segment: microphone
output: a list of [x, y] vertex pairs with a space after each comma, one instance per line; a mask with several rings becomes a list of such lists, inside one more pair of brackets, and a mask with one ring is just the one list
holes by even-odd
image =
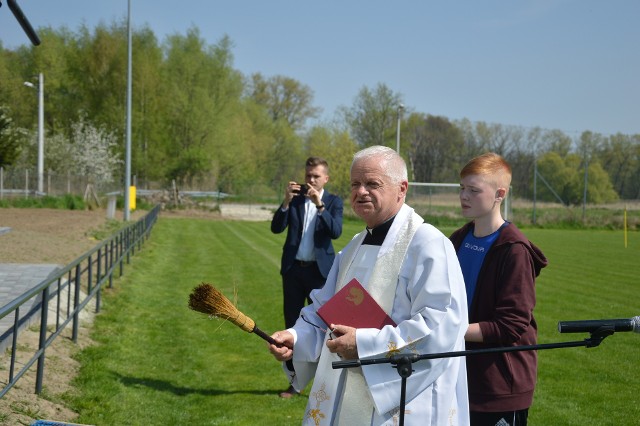
[[8, 0], [7, 3], [10, 10], [11, 10], [15, 17], [34, 46], [40, 45], [40, 40], [37, 34], [24, 14], [22, 10], [18, 4], [17, 5], [17, 0]]
[[562, 321], [558, 323], [558, 331], [561, 333], [570, 333], [593, 332], [603, 327], [611, 329], [615, 332], [620, 332], [633, 331], [640, 334], [640, 316], [636, 316], [629, 319], [614, 319], [592, 320], [570, 321]]

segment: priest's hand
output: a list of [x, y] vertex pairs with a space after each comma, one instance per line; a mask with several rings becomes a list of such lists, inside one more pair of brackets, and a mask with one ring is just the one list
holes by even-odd
[[269, 349], [273, 356], [279, 361], [287, 361], [291, 359], [293, 355], [293, 351], [294, 339], [293, 335], [289, 331], [283, 330], [285, 331], [279, 331], [275, 333], [271, 336], [278, 344], [278, 345], [269, 344]]
[[326, 341], [327, 347], [330, 351], [330, 352], [338, 354], [343, 359], [358, 359], [356, 336], [356, 330], [355, 328], [342, 325], [337, 325], [331, 324], [332, 334], [337, 337]]

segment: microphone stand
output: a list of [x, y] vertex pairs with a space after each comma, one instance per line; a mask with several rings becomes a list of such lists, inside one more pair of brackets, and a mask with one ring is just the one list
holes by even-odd
[[615, 333], [614, 326], [604, 326], [590, 332], [590, 337], [581, 341], [574, 341], [543, 344], [491, 348], [448, 352], [429, 354], [414, 354], [394, 355], [390, 357], [385, 357], [369, 359], [360, 359], [344, 361], [337, 361], [332, 363], [333, 369], [358, 367], [366, 365], [390, 363], [396, 369], [401, 378], [401, 392], [400, 399], [399, 426], [404, 426], [404, 414], [406, 403], [406, 380], [413, 373], [412, 363], [425, 359], [448, 358], [493, 353], [500, 353], [575, 347], [583, 346], [589, 348], [598, 346], [605, 338]]
[[[16, 0], [7, 0], [7, 4], [9, 8], [30, 40], [34, 46], [40, 45], [40, 40], [37, 34], [31, 25], [29, 21], [18, 4]], [[2, 4], [0, 0], [0, 8]]]

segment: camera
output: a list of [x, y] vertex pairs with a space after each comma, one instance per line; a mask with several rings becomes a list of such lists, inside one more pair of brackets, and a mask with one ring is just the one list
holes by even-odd
[[297, 191], [295, 191], [296, 194], [300, 196], [303, 196], [307, 194], [308, 188], [306, 184], [301, 184], [300, 187], [301, 188]]

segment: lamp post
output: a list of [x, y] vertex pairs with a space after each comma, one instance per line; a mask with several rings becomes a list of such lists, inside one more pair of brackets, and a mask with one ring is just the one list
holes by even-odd
[[131, 124], [132, 70], [132, 52], [131, 7], [131, 0], [128, 0], [127, 23], [127, 80], [126, 103], [126, 131], [125, 154], [125, 177], [124, 200], [124, 222], [130, 221], [131, 201], [130, 203], [131, 169]]
[[397, 131], [396, 150], [399, 155], [400, 153], [400, 129], [402, 114], [403, 109], [404, 111], [404, 106], [403, 104], [399, 104], [397, 110]]
[[43, 193], [44, 158], [44, 81], [43, 74], [39, 72], [38, 79], [38, 87], [36, 88], [34, 84], [30, 82], [24, 82], [25, 86], [37, 89], [38, 93], [38, 150], [37, 173], [38, 177], [37, 190], [39, 194]]

